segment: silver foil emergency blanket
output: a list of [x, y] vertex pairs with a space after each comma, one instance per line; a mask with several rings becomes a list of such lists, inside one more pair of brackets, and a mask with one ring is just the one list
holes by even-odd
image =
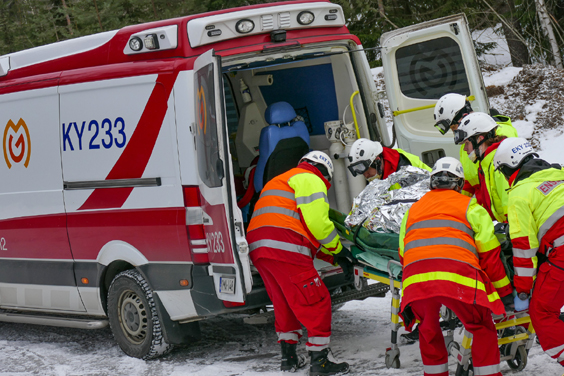
[[429, 191], [430, 172], [413, 166], [404, 166], [384, 180], [375, 180], [369, 183], [365, 188], [354, 200], [351, 212], [345, 220], [345, 224], [351, 228], [361, 224], [370, 231], [380, 233], [399, 233], [402, 220], [404, 215], [414, 202], [418, 200]]

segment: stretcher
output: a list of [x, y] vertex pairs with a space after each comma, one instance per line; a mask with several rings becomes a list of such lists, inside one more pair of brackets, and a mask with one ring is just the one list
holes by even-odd
[[[366, 280], [370, 279], [388, 285], [392, 295], [391, 308], [391, 346], [386, 349], [385, 358], [385, 364], [387, 368], [401, 368], [400, 351], [398, 344], [398, 331], [404, 325], [399, 314], [402, 283], [402, 266], [399, 259], [399, 235], [392, 233], [374, 233], [361, 226], [350, 229], [345, 223], [346, 215], [335, 210], [330, 210], [330, 218], [335, 225], [337, 231], [345, 243], [349, 245], [352, 254], [358, 262], [354, 269], [354, 283], [357, 288], [366, 284]], [[534, 343], [536, 335], [527, 310], [502, 317], [494, 317], [498, 334], [498, 344], [501, 356], [500, 361], [506, 361], [510, 368], [520, 371], [526, 367], [528, 352]], [[452, 311], [443, 306], [440, 314], [446, 326], [445, 343], [448, 351], [457, 361], [456, 376], [466, 376], [473, 373], [471, 354], [472, 334], [465, 330], [461, 343], [454, 341], [454, 331], [461, 324]], [[506, 266], [508, 276], [513, 277], [512, 269], [506, 261], [506, 257], [502, 255], [502, 260]]]

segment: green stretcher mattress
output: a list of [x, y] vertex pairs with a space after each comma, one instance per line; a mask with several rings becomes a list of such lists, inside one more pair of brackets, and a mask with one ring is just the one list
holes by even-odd
[[[352, 229], [347, 228], [345, 221], [347, 215], [336, 210], [330, 209], [329, 215], [337, 230], [340, 236], [352, 242], [355, 246], [351, 247], [351, 252], [355, 258], [362, 261], [367, 264], [371, 265], [372, 269], [382, 272], [386, 277], [388, 274], [387, 266], [390, 259], [399, 261], [398, 246], [399, 248], [399, 234], [391, 233], [376, 233], [368, 230], [362, 226], [358, 226]], [[397, 265], [393, 264], [391, 268], [394, 278], [398, 278], [401, 273], [401, 267]]]

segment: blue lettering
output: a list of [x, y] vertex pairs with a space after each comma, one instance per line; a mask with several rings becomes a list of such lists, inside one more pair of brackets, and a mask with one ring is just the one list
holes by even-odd
[[65, 131], [65, 126], [64, 122], [62, 125], [63, 141], [63, 150], [66, 151], [66, 146], [67, 140], [71, 151], [74, 151], [74, 148], [71, 141], [69, 134], [70, 128], [71, 130], [72, 123], [69, 123], [68, 128], [67, 127]]
[[[63, 151], [67, 151], [67, 142], [70, 151], [75, 151], [70, 133], [73, 126], [77, 136], [79, 148], [76, 150], [83, 150], [82, 142], [84, 138], [90, 137], [88, 149], [101, 149], [102, 145], [106, 149], [111, 149], [114, 145], [118, 148], [123, 148], [127, 142], [127, 135], [125, 131], [125, 120], [121, 117], [117, 117], [113, 122], [108, 118], [104, 118], [101, 123], [94, 119], [89, 121], [82, 121], [80, 128], [77, 122], [71, 122], [67, 124], [62, 123], [62, 133]], [[101, 145], [98, 136], [101, 132], [105, 132], [101, 136]], [[88, 127], [85, 126], [88, 122]]]
[[105, 142], [107, 141], [103, 138], [102, 139], [102, 145], [107, 149], [108, 149], [112, 146], [113, 142], [113, 138], [111, 133], [112, 125], [111, 121], [109, 119], [105, 118], [102, 122], [101, 127], [102, 129], [106, 128], [104, 126], [106, 123], [108, 127], [108, 129], [105, 133], [109, 136], [109, 141]]
[[91, 138], [89, 145], [89, 149], [100, 149], [100, 145], [96, 143], [94, 143], [95, 139], [96, 139], [99, 132], [99, 125], [97, 121], [95, 120], [91, 120], [89, 124], [88, 131], [90, 132], [93, 125], [95, 126], [95, 132], [93, 136]]
[[124, 131], [125, 127], [125, 123], [123, 117], [119, 117], [115, 119], [114, 128], [118, 128], [118, 123], [121, 123], [121, 126], [118, 130], [118, 135], [119, 133], [122, 137], [122, 141], [118, 142], [117, 138], [115, 138], [115, 144], [118, 148], [122, 148], [125, 146], [126, 140], [126, 135]]
[[85, 126], [85, 122], [83, 120], [81, 129], [79, 132], [76, 121], [72, 124], [74, 124], [74, 127], [78, 136], [79, 144], [79, 150], [82, 150], [82, 134], [83, 136]]

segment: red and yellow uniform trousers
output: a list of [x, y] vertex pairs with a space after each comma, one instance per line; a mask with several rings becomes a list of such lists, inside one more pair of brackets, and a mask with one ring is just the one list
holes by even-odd
[[328, 255], [340, 252], [342, 248], [339, 237], [328, 215], [329, 207], [327, 196], [327, 190], [330, 186], [316, 168], [306, 163], [302, 163], [297, 167], [274, 178], [265, 185], [255, 206], [253, 216], [249, 225], [247, 239], [249, 243], [251, 260], [261, 276], [274, 307], [275, 317], [275, 326], [279, 342], [296, 343], [302, 335], [301, 323], [308, 331], [307, 349], [311, 351], [319, 351], [329, 346], [331, 333], [331, 300], [329, 292], [319, 276], [313, 264], [313, 260], [319, 248]]
[[[529, 310], [532, 323], [544, 351], [564, 366], [564, 323], [559, 318], [561, 309], [564, 305], [564, 170], [553, 168], [544, 161], [536, 159], [525, 164], [511, 181], [512, 185], [509, 194], [508, 218], [513, 246], [513, 260], [515, 272], [514, 282], [517, 293], [526, 293], [531, 295]], [[547, 260], [537, 269], [537, 252]]]
[[424, 375], [448, 376], [448, 354], [439, 323], [439, 309], [443, 304], [455, 312], [466, 328], [473, 336], [472, 355], [475, 375], [501, 375], [499, 371], [500, 354], [497, 344], [497, 334], [492, 317], [492, 312], [500, 315], [506, 313], [499, 297], [511, 294], [512, 288], [499, 256], [500, 246], [494, 234], [493, 224], [487, 212], [475, 200], [451, 190], [436, 189], [429, 192], [413, 205], [404, 217], [400, 231], [400, 257], [403, 267], [403, 294], [401, 306], [402, 311], [411, 308], [414, 315], [420, 322], [419, 327], [420, 349], [424, 366]]

